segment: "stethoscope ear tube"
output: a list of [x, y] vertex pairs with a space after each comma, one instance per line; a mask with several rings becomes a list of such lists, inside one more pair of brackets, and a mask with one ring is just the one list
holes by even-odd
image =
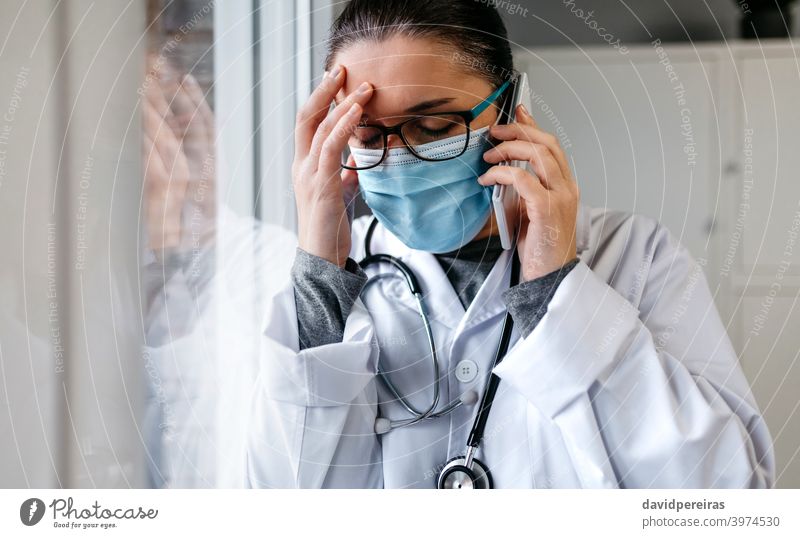
[[387, 254], [373, 254], [371, 250], [371, 240], [379, 221], [374, 215], [368, 227], [365, 237], [364, 244], [365, 257], [359, 262], [359, 266], [364, 269], [373, 264], [381, 262], [387, 263], [395, 267], [404, 277], [412, 293], [419, 298], [422, 294], [422, 290], [417, 278], [406, 264], [397, 258]]
[[422, 294], [421, 287], [415, 275], [411, 272], [406, 264], [393, 256], [385, 254], [371, 254], [360, 261], [359, 264], [362, 269], [366, 269], [370, 265], [381, 262], [390, 264], [396, 268], [404, 277], [410, 289], [411, 293], [417, 296]]

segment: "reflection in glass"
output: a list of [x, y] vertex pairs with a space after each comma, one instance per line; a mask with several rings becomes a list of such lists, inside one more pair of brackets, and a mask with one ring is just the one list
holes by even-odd
[[[244, 485], [244, 431], [247, 424], [249, 397], [257, 372], [258, 336], [264, 296], [270, 292], [262, 276], [287, 273], [295, 238], [286, 232], [263, 225], [249, 216], [239, 216], [227, 206], [224, 196], [227, 183], [221, 172], [214, 105], [213, 29], [211, 24], [213, 3], [158, 0], [149, 2], [149, 41], [144, 79], [140, 90], [142, 115], [144, 190], [142, 200], [142, 276], [145, 341], [143, 364], [148, 387], [148, 403], [144, 425], [150, 483], [155, 487], [235, 487]], [[234, 163], [239, 156], [227, 156]]]

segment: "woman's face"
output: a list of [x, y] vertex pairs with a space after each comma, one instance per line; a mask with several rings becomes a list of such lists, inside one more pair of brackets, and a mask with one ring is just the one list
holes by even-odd
[[[489, 96], [494, 89], [487, 80], [465, 70], [451, 49], [431, 39], [396, 36], [380, 42], [364, 41], [355, 43], [341, 50], [333, 59], [332, 65], [342, 64], [346, 70], [346, 84], [336, 99], [337, 103], [364, 82], [368, 82], [374, 86], [373, 95], [364, 107], [362, 122], [391, 126], [414, 114], [423, 114], [469, 110]], [[470, 124], [473, 130], [493, 124], [497, 116], [497, 108], [490, 106]], [[395, 147], [403, 144], [396, 136], [390, 136], [389, 145]]]

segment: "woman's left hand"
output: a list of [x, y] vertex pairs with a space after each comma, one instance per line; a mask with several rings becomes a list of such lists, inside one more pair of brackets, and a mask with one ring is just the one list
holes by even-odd
[[[518, 245], [523, 280], [531, 280], [545, 275], [559, 268], [576, 257], [576, 225], [579, 196], [579, 190], [570, 170], [566, 157], [556, 137], [539, 129], [529, 112], [520, 104], [517, 109], [517, 123], [492, 126], [490, 132], [493, 137], [502, 142], [484, 154], [484, 160], [495, 165], [477, 179], [484, 186], [499, 184], [512, 186], [520, 194], [520, 215]], [[522, 168], [497, 164], [505, 161], [528, 161], [536, 176]]]

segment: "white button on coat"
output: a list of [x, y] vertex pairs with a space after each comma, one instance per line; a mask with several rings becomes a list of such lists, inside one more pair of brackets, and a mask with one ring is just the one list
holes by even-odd
[[466, 359], [459, 362], [456, 366], [455, 371], [455, 375], [458, 380], [463, 383], [470, 383], [477, 377], [478, 371], [478, 366], [473, 360]]

